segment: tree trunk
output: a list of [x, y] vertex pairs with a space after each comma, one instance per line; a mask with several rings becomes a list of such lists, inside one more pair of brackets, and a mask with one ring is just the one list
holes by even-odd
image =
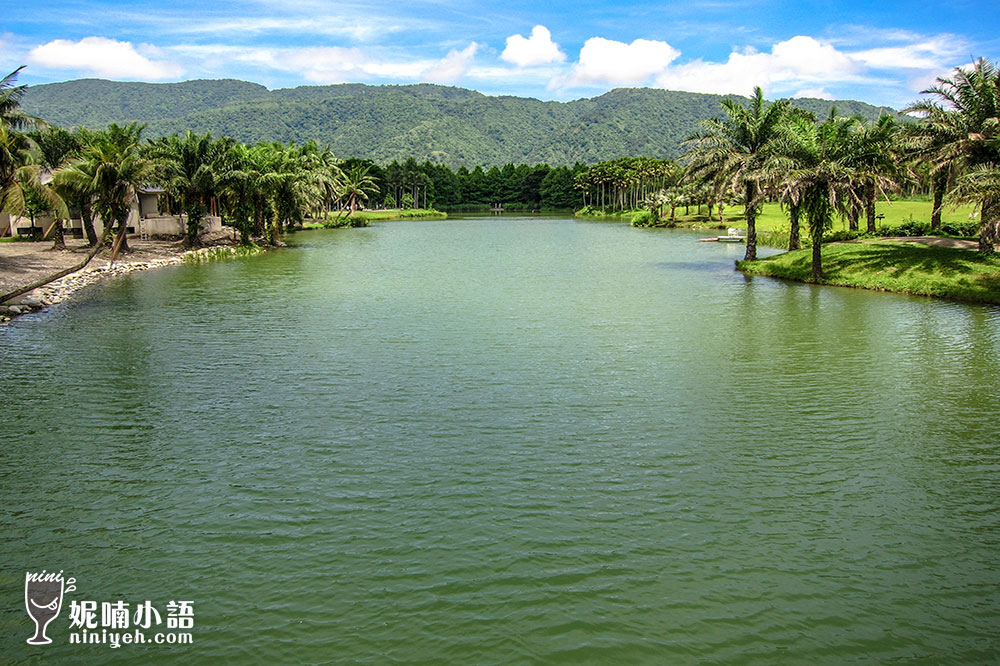
[[203, 210], [200, 203], [186, 211], [187, 220], [186, 221], [186, 232], [184, 246], [188, 248], [193, 248], [199, 245], [200, 228], [203, 217]]
[[941, 226], [941, 217], [944, 196], [947, 188], [948, 176], [947, 169], [938, 172], [934, 175], [932, 184], [933, 190], [933, 209], [931, 219], [931, 230], [939, 230]]
[[873, 184], [869, 184], [865, 190], [864, 205], [866, 217], [867, 231], [870, 234], [876, 234], [875, 195], [875, 188]]
[[89, 246], [95, 246], [99, 245], [98, 238], [94, 225], [92, 208], [88, 202], [81, 205], [81, 218], [87, 240]]
[[756, 246], [757, 240], [755, 222], [756, 215], [755, 200], [755, 187], [753, 182], [747, 182], [745, 192], [746, 199], [745, 208], [745, 217], [747, 225], [746, 251], [744, 261], [752, 261], [756, 259]]
[[54, 243], [52, 249], [55, 250], [64, 250], [66, 249], [63, 225], [63, 220], [60, 219], [55, 221], [54, 226], [55, 229], [54, 234]]
[[800, 249], [800, 206], [794, 203], [790, 208], [790, 234], [788, 251], [791, 251]]
[[817, 235], [814, 231], [811, 235], [812, 237], [812, 261], [811, 274], [813, 278], [822, 278], [823, 276], [821, 258], [822, 232]]
[[992, 199], [984, 199], [981, 208], [981, 225], [978, 251], [982, 254], [987, 255], [991, 255], [995, 253], [995, 246], [998, 241], [1000, 234], [1000, 200]]
[[0, 303], [3, 303], [11, 299], [29, 292], [70, 274], [78, 271], [85, 267], [101, 249], [110, 234], [110, 226], [105, 228], [100, 241], [93, 244], [91, 250], [83, 261], [78, 264], [58, 272], [47, 277], [15, 290], [0, 296]]
[[848, 222], [849, 230], [856, 231], [859, 229], [859, 225], [860, 207], [857, 203], [853, 203], [848, 210]]
[[131, 252], [127, 239], [127, 226], [128, 216], [126, 215], [117, 226], [117, 233], [116, 242], [117, 250], [113, 250], [112, 255], [112, 260], [113, 262], [113, 257], [120, 253], [126, 254]]

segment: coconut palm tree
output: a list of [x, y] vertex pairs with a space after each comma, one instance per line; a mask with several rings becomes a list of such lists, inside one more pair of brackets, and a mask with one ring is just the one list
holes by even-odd
[[27, 85], [16, 85], [17, 75], [26, 67], [22, 66], [0, 79], [0, 124], [12, 127], [16, 130], [24, 130], [44, 124], [41, 120], [25, 113], [20, 107], [20, 103], [26, 89]]
[[994, 253], [1000, 222], [1000, 191], [986, 186], [991, 180], [982, 176], [1000, 163], [1000, 69], [981, 57], [969, 68], [958, 68], [952, 77], [936, 79], [938, 84], [922, 92], [934, 98], [913, 104], [906, 110], [924, 114], [917, 133], [917, 148], [930, 160], [938, 188], [946, 188], [949, 175], [953, 173], [978, 174], [964, 180], [960, 176], [948, 194], [957, 204], [978, 192], [980, 198], [975, 201], [980, 207], [979, 252], [986, 254]]
[[101, 217], [105, 227], [114, 227], [116, 231], [115, 249], [112, 254], [129, 251], [125, 235], [128, 219], [137, 188], [148, 184], [154, 178], [154, 164], [139, 153], [139, 139], [144, 126], [133, 123], [127, 126], [111, 125], [107, 130], [93, 135], [93, 142], [82, 147], [80, 157], [54, 173], [54, 179], [57, 184], [92, 194], [94, 198], [94, 208]]
[[766, 104], [760, 87], [755, 87], [748, 107], [728, 99], [722, 102], [724, 117], [703, 121], [701, 132], [688, 139], [685, 144], [688, 148], [689, 172], [693, 177], [713, 181], [743, 197], [745, 204], [745, 219], [747, 227], [747, 244], [745, 260], [756, 259], [756, 218], [766, 186], [774, 181], [778, 174], [772, 167], [772, 156], [781, 133], [788, 106], [787, 100]]
[[[75, 193], [71, 188], [58, 186], [51, 180], [51, 174], [65, 165], [79, 154], [80, 145], [75, 135], [61, 128], [47, 127], [30, 134], [37, 150], [33, 151], [37, 162], [49, 176], [50, 180], [44, 187], [55, 190], [48, 199], [52, 203], [57, 196], [63, 201], [71, 201]], [[69, 215], [65, 205], [57, 205], [47, 207], [56, 214], [53, 249], [66, 249], [63, 228], [63, 219]]]

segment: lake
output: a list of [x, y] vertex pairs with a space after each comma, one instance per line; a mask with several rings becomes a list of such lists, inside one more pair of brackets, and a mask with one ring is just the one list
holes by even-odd
[[[699, 664], [987, 663], [1000, 657], [1000, 308], [750, 278], [732, 270], [743, 247], [697, 242], [698, 233], [545, 217], [504, 217], [382, 223], [365, 229], [303, 232], [288, 237], [292, 247], [251, 258], [141, 272], [89, 289], [73, 301], [0, 327], [1, 445], [0, 450], [0, 653], [8, 664], [40, 663]], [[102, 603], [124, 601], [130, 618], [147, 599], [164, 615], [169, 600], [193, 601], [193, 645], [71, 645], [70, 603], [96, 601], [98, 633]], [[34, 626], [24, 607], [24, 572], [45, 569], [76, 577], [44, 646], [26, 645]]]

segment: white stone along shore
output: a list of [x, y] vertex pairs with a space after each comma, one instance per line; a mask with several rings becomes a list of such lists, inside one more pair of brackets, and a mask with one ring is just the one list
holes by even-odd
[[131, 261], [121, 261], [109, 266], [95, 263], [25, 294], [14, 298], [0, 306], [0, 325], [6, 324], [13, 318], [23, 314], [40, 310], [68, 299], [79, 290], [107, 278], [122, 276], [134, 272], [183, 263], [187, 261], [219, 256], [220, 250], [225, 254], [225, 246], [216, 246], [187, 251], [177, 255], [154, 259]]

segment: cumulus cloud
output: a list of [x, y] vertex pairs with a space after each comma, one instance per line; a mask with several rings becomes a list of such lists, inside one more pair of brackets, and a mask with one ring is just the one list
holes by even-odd
[[579, 60], [573, 67], [568, 76], [555, 78], [550, 84], [550, 88], [564, 88], [589, 84], [632, 85], [642, 84], [655, 74], [662, 72], [680, 55], [680, 51], [665, 42], [652, 40], [638, 39], [629, 44], [594, 36], [586, 41], [580, 52]]
[[530, 38], [526, 38], [519, 34], [509, 36], [506, 40], [506, 46], [500, 57], [505, 61], [521, 67], [527, 67], [559, 62], [564, 62], [566, 55], [559, 50], [558, 45], [552, 41], [550, 32], [545, 26], [536, 25], [532, 30]]
[[857, 62], [831, 45], [806, 36], [797, 36], [773, 46], [770, 52], [756, 52], [752, 50], [731, 53], [725, 63], [706, 62], [699, 60], [671, 68], [657, 77], [656, 85], [662, 88], [718, 94], [747, 94], [755, 84], [766, 90], [781, 84], [797, 85], [835, 81], [859, 81], [862, 77], [862, 69]]
[[147, 45], [140, 45], [139, 50], [133, 44], [100, 37], [87, 37], [77, 42], [66, 40], [55, 40], [36, 47], [28, 53], [28, 62], [33, 65], [53, 69], [80, 71], [106, 78], [115, 79], [131, 78], [156, 80], [180, 77], [184, 70], [179, 64], [165, 60], [154, 60], [146, 56], [161, 57], [163, 52]]
[[477, 50], [479, 46], [476, 42], [472, 42], [464, 49], [460, 51], [452, 49], [445, 58], [423, 71], [423, 81], [442, 84], [450, 84], [454, 83], [466, 74], [474, 59]]

